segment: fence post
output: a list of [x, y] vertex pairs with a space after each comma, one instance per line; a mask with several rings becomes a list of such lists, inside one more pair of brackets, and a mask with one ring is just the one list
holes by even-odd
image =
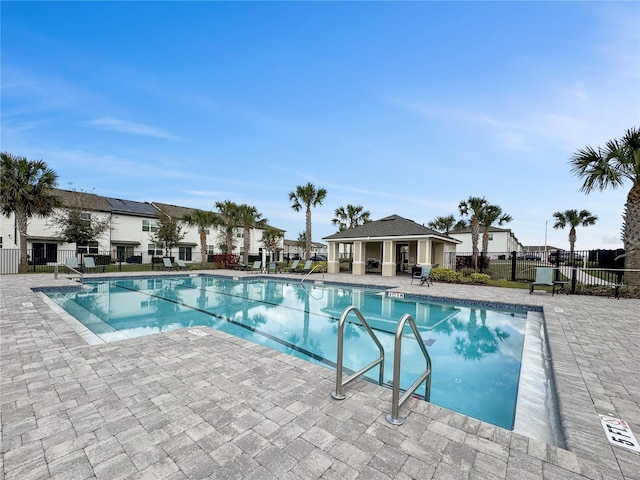
[[574, 294], [575, 294], [576, 290], [577, 276], [577, 269], [574, 265], [572, 268], [571, 281], [571, 293]]
[[515, 281], [516, 279], [516, 251], [512, 251], [511, 254], [511, 261], [512, 259], [511, 266], [511, 281]]

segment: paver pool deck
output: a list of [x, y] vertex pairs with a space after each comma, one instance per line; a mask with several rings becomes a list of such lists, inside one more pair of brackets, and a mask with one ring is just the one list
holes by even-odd
[[[89, 345], [33, 287], [76, 285], [66, 278], [46, 274], [0, 275], [0, 378], [1, 438], [0, 479], [197, 479], [483, 479], [640, 479], [640, 455], [608, 443], [598, 413], [626, 420], [640, 440], [640, 300], [564, 295], [489, 287], [436, 284], [430, 287], [411, 285], [408, 277], [324, 275], [325, 281], [386, 285], [403, 292], [493, 302], [539, 305], [543, 308], [566, 450], [412, 398], [400, 410], [406, 421], [402, 426], [393, 426], [384, 419], [390, 410], [391, 390], [365, 381], [356, 381], [344, 389], [348, 399], [334, 402], [329, 394], [335, 387], [335, 371], [201, 326], [206, 335], [195, 335], [187, 329], [156, 334], [108, 344]], [[239, 274], [222, 270], [213, 274]]]

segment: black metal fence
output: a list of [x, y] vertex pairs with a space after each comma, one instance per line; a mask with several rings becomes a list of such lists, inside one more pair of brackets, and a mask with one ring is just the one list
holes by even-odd
[[[84, 257], [92, 257], [100, 272], [124, 272], [164, 270], [164, 255], [160, 255], [156, 252], [136, 250], [128, 250], [127, 252], [93, 251], [60, 250], [44, 251], [40, 249], [29, 249], [27, 253], [28, 257], [28, 272], [37, 273], [54, 273], [56, 267], [66, 265], [69, 259], [75, 259], [81, 270], [84, 270]], [[175, 251], [168, 255], [174, 265], [177, 259], [184, 260], [187, 265], [193, 268], [203, 267], [207, 269], [222, 268], [233, 268], [242, 258], [236, 254], [208, 254], [204, 262], [201, 262], [201, 252], [190, 252], [187, 258]], [[20, 249], [0, 249], [0, 274], [17, 273], [20, 260]], [[249, 254], [249, 262], [262, 259], [261, 255]], [[265, 258], [270, 262], [270, 255]]]
[[456, 270], [466, 275], [476, 271], [489, 274], [492, 279], [499, 280], [530, 282], [536, 278], [536, 267], [551, 267], [555, 269], [555, 280], [567, 282], [571, 287], [571, 291], [575, 293], [585, 286], [594, 287], [602, 286], [606, 288], [624, 283], [625, 264], [622, 249], [612, 250], [581, 250], [572, 252], [553, 250], [548, 251], [520, 252], [505, 252], [491, 253], [486, 256], [479, 254], [477, 258], [477, 268], [473, 268], [472, 253], [456, 253]]

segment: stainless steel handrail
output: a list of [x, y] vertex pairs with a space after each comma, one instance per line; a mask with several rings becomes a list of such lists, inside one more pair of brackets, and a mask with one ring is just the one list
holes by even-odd
[[[396, 425], [402, 425], [404, 422], [404, 418], [399, 416], [399, 408], [415, 391], [424, 380], [425, 382], [425, 400], [429, 401], [430, 396], [431, 376], [431, 360], [415, 322], [413, 318], [410, 314], [404, 314], [401, 318], [396, 330], [395, 336], [394, 355], [394, 366], [392, 392], [392, 413], [387, 415], [386, 420], [390, 423]], [[400, 386], [401, 344], [404, 327], [408, 321], [426, 361], [426, 370], [403, 395], [400, 399], [399, 394]]]
[[301, 281], [301, 285], [303, 283], [305, 279], [313, 273], [319, 266], [320, 265], [316, 265], [308, 272], [307, 272]]
[[[350, 383], [357, 378], [372, 368], [379, 364], [380, 365], [379, 380], [379, 384], [383, 385], [384, 369], [384, 350], [382, 345], [370, 327], [361, 312], [353, 305], [346, 308], [339, 319], [338, 330], [337, 358], [336, 363], [336, 389], [331, 394], [332, 398], [338, 400], [342, 400], [346, 398], [343, 392], [343, 387]], [[343, 382], [342, 380], [343, 362], [343, 354], [344, 346], [343, 342], [344, 336], [344, 327], [348, 314], [353, 311], [354, 312], [378, 348], [380, 353], [380, 357], [371, 363], [355, 373], [349, 378]]]
[[67, 269], [72, 271], [76, 273], [80, 278], [81, 283], [83, 283], [83, 273], [65, 264], [56, 264], [54, 267], [54, 279], [58, 279], [58, 267], [61, 266], [66, 267]]

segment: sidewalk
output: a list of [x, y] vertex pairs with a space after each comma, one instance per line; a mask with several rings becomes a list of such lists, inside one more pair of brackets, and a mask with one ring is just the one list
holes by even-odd
[[[402, 408], [405, 425], [392, 427], [384, 418], [390, 407], [391, 390], [359, 380], [345, 388], [347, 399], [340, 402], [331, 399], [335, 376], [333, 371], [208, 328], [197, 327], [205, 335], [197, 335], [186, 329], [102, 345], [88, 345], [31, 287], [71, 285], [75, 283], [48, 275], [0, 275], [0, 384], [1, 434], [0, 479], [92, 478], [177, 479], [197, 478], [230, 479], [541, 479], [640, 479], [640, 455], [609, 445], [597, 414], [602, 413], [626, 420], [640, 440], [640, 300], [549, 294], [545, 292], [435, 283], [432, 287], [411, 285], [408, 277], [353, 276], [342, 274], [324, 276], [325, 281], [387, 285], [404, 292], [483, 301], [543, 306], [567, 450], [561, 449], [412, 398]], [[238, 272], [218, 271], [214, 274], [243, 275]], [[307, 282], [322, 278], [314, 273]]]

